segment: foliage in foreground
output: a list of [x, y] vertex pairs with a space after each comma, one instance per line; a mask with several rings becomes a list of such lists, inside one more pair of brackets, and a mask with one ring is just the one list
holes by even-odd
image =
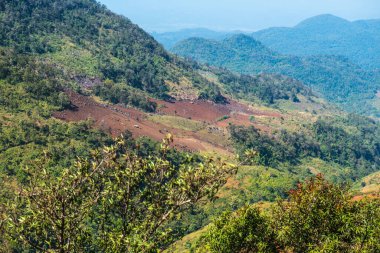
[[260, 213], [258, 209], [247, 206], [234, 213], [224, 213], [219, 219], [215, 220], [205, 237], [200, 240], [200, 249], [196, 250], [199, 252], [275, 252], [275, 245], [272, 243], [274, 238], [267, 221]]
[[261, 212], [253, 207], [245, 207], [235, 213], [226, 213], [214, 223], [206, 234], [198, 242], [197, 248], [192, 251], [198, 252], [301, 252], [380, 252], [380, 203], [379, 199], [371, 200], [353, 201], [348, 189], [346, 186], [330, 184], [319, 174], [316, 178], [298, 185], [297, 189], [290, 191], [288, 201], [280, 201], [270, 208], [269, 212]]
[[48, 158], [43, 159], [32, 168], [27, 169], [27, 181], [22, 187], [7, 179], [2, 180], [2, 189], [6, 189], [0, 196], [0, 226], [1, 232], [0, 241], [3, 246], [18, 252], [26, 250], [47, 252], [155, 252], [171, 241], [171, 231], [165, 226], [170, 220], [179, 219], [182, 212], [197, 203], [207, 198], [212, 199], [217, 191], [236, 170], [235, 166], [227, 164], [220, 160], [206, 159], [201, 163], [194, 162], [189, 155], [187, 162], [175, 167], [166, 157], [172, 140], [170, 136], [163, 141], [161, 155], [156, 157], [142, 157], [127, 149], [123, 139], [113, 146], [104, 148], [101, 152], [94, 152], [91, 159], [79, 159], [74, 167], [65, 170], [58, 176], [44, 166]]

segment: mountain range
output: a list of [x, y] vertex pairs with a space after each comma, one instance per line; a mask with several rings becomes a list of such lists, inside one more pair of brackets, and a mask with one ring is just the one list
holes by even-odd
[[[231, 231], [232, 244], [249, 246], [242, 252], [249, 252], [257, 246], [270, 252], [284, 252], [292, 246], [298, 252], [306, 252], [304, 246], [316, 253], [321, 247], [343, 250], [368, 248], [370, 253], [379, 249], [380, 220], [377, 194], [380, 165], [380, 126], [376, 119], [347, 112], [335, 104], [368, 108], [347, 100], [371, 98], [374, 90], [370, 80], [376, 76], [342, 56], [302, 57], [285, 55], [276, 52], [249, 36], [236, 34], [223, 40], [191, 39], [182, 43], [190, 42], [192, 57], [210, 59], [224, 68], [180, 57], [166, 50], [151, 36], [127, 18], [113, 13], [95, 0], [2, 0], [0, 7], [0, 252], [160, 252], [172, 249], [173, 243], [182, 243], [181, 238], [187, 234], [196, 242], [185, 239], [179, 252], [210, 250], [216, 252], [205, 239], [214, 237], [212, 224], [227, 227], [216, 232]], [[280, 207], [281, 203], [293, 203], [292, 194], [303, 193], [304, 188], [307, 193], [298, 196], [306, 200], [298, 216], [279, 212], [276, 217], [260, 211]], [[316, 240], [313, 244], [302, 232], [292, 233], [286, 238], [297, 240], [301, 246], [295, 246], [282, 238], [296, 217]], [[243, 212], [248, 219], [236, 225], [227, 218], [234, 213], [238, 217]], [[221, 241], [226, 253], [231, 251], [230, 243], [215, 238], [217, 246]], [[277, 224], [272, 220], [285, 222], [281, 230], [273, 229]], [[325, 225], [332, 219], [334, 224], [327, 231]], [[324, 214], [322, 222], [314, 216]], [[239, 242], [249, 239], [249, 244]]]
[[[380, 68], [380, 31], [380, 19], [368, 20], [360, 20], [352, 22], [330, 14], [326, 14], [313, 17], [305, 20], [293, 27], [275, 27], [262, 30], [252, 33], [244, 33], [260, 41], [266, 46], [272, 50], [284, 54], [299, 56], [326, 55], [340, 55], [346, 57], [355, 63], [367, 69], [371, 69]], [[162, 33], [154, 33], [154, 37], [169, 50], [179, 41], [193, 37], [221, 40], [234, 34], [227, 32], [217, 32], [199, 28], [197, 29], [188, 29], [183, 31]]]
[[250, 74], [267, 73], [287, 75], [302, 82], [321, 94], [331, 102], [339, 104], [344, 108], [352, 112], [362, 113], [379, 117], [379, 110], [374, 102], [377, 92], [380, 88], [380, 77], [377, 71], [370, 71], [354, 63], [347, 58], [342, 56], [326, 55], [304, 56], [295, 56], [279, 53], [268, 48], [262, 43], [247, 35], [239, 34], [220, 41], [203, 39], [204, 38], [191, 38], [178, 43], [171, 49], [173, 53], [212, 65], [226, 68], [239, 73]]
[[380, 68], [380, 20], [362, 20], [351, 22], [341, 18], [331, 15], [320, 15], [306, 20], [291, 28], [271, 28], [253, 33], [252, 36], [262, 42], [271, 49], [282, 53], [301, 56], [320, 55], [340, 55], [345, 56], [355, 63], [368, 69]]

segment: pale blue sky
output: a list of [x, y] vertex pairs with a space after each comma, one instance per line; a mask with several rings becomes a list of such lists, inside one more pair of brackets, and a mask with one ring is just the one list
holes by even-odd
[[309, 17], [321, 14], [331, 14], [351, 20], [380, 18], [380, 0], [99, 0], [114, 12], [125, 15], [137, 24], [148, 31], [172, 31], [187, 28], [203, 27], [218, 30], [248, 30], [253, 31], [274, 26], [292, 26]]

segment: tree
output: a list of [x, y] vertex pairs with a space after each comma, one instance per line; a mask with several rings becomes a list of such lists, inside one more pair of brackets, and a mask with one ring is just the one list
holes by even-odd
[[208, 231], [198, 243], [204, 244], [199, 251], [200, 252], [230, 253], [245, 252], [275, 252], [274, 235], [271, 231], [268, 221], [260, 212], [259, 209], [250, 206], [246, 206], [234, 213], [225, 213], [219, 218], [215, 220]]
[[234, 213], [226, 213], [214, 221], [192, 249], [196, 252], [277, 252], [301, 253], [308, 252], [365, 252], [369, 253], [380, 252], [380, 199], [354, 201], [346, 186], [330, 184], [319, 174], [317, 177], [298, 185], [297, 189], [290, 191], [289, 199], [276, 202], [266, 211], [260, 211], [252, 206], [246, 206]]
[[25, 185], [20, 186], [14, 200], [6, 205], [6, 231], [14, 241], [38, 251], [67, 252], [86, 252], [90, 251], [113, 252], [155, 252], [169, 242], [171, 237], [170, 230], [164, 226], [173, 219], [179, 219], [182, 212], [205, 198], [212, 199], [217, 191], [231, 174], [236, 172], [236, 167], [228, 164], [219, 159], [204, 158], [202, 163], [194, 163], [190, 154], [186, 162], [177, 167], [172, 165], [166, 158], [173, 137], [169, 136], [163, 140], [160, 157], [139, 157], [137, 150], [130, 152], [121, 138], [115, 145], [105, 148], [101, 151], [94, 152], [91, 159], [79, 159], [74, 167], [64, 170], [59, 177], [44, 166], [48, 157], [44, 158], [32, 168], [27, 170], [27, 179]]
[[299, 184], [297, 189], [290, 191], [289, 201], [280, 201], [273, 209], [272, 225], [274, 231], [276, 231], [276, 240], [285, 252], [378, 252], [380, 248], [380, 205], [379, 201], [362, 201], [358, 202], [352, 201], [352, 197], [347, 187], [328, 183], [320, 174], [314, 179], [312, 179], [304, 184]]

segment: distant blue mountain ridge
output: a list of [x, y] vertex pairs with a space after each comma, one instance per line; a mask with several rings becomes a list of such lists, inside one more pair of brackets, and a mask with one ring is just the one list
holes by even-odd
[[[299, 56], [326, 55], [341, 55], [346, 57], [355, 63], [366, 69], [380, 69], [380, 19], [372, 20], [361, 20], [352, 22], [329, 14], [325, 14], [306, 19], [294, 27], [277, 27], [265, 29], [258, 32], [247, 34], [262, 42], [267, 47], [272, 50], [284, 54]], [[165, 48], [172, 49], [176, 43], [189, 38], [194, 37], [216, 40], [222, 40], [234, 35], [242, 32], [237, 31], [233, 32], [226, 32], [214, 31], [202, 28], [188, 29], [175, 32], [157, 33], [152, 34], [158, 42], [164, 45]]]
[[302, 82], [321, 94], [331, 102], [338, 104], [347, 111], [380, 117], [380, 109], [377, 102], [375, 102], [377, 90], [380, 90], [380, 74], [378, 70], [369, 70], [355, 63], [346, 56], [338, 55], [329, 55], [325, 54], [298, 56], [287, 54], [283, 54], [269, 48], [259, 41], [250, 36], [242, 34], [233, 35], [223, 40], [213, 40], [201, 38], [189, 38], [178, 43], [170, 50], [174, 53], [200, 62], [209, 64], [214, 66], [221, 67], [240, 73], [253, 75], [262, 73], [279, 74], [291, 77]]

